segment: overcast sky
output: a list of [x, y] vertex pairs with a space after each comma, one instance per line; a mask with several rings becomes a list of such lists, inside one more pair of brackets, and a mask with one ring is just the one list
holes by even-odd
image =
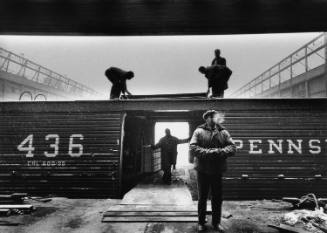
[[207, 87], [206, 80], [198, 71], [198, 67], [202, 65], [209, 65], [214, 56], [214, 49], [221, 48], [222, 56], [226, 58], [227, 65], [234, 71], [229, 83], [230, 88], [226, 94], [233, 92], [295, 50], [318, 35], [320, 33], [299, 33], [295, 34], [269, 34], [247, 35], [209, 36], [155, 36], [109, 37], [61, 36], [0, 36], [0, 46], [17, 54], [23, 54], [27, 58], [79, 82], [83, 83], [102, 93], [109, 93], [111, 85], [104, 75], [104, 71], [111, 66], [115, 66], [135, 72], [135, 78], [128, 82], [128, 87], [133, 94], [180, 93], [205, 92]]

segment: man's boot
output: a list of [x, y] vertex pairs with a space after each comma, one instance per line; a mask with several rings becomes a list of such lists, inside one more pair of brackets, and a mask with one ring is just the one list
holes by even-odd
[[207, 230], [207, 228], [205, 224], [198, 224], [197, 230], [199, 231], [197, 232], [203, 232]]
[[214, 231], [221, 232], [219, 233], [224, 233], [225, 232], [223, 227], [219, 224], [213, 224], [213, 227]]

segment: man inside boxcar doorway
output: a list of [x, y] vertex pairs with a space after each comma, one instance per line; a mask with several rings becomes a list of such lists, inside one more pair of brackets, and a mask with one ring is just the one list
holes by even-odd
[[161, 167], [164, 173], [162, 178], [164, 183], [169, 184], [171, 184], [171, 175], [172, 177], [171, 170], [173, 165], [174, 170], [176, 168], [177, 152], [177, 148], [178, 144], [187, 143], [190, 139], [191, 138], [183, 139], [178, 139], [178, 138], [171, 135], [171, 132], [169, 128], [165, 129], [165, 136], [161, 138], [157, 144], [153, 145], [152, 144], [152, 149], [162, 148], [161, 149]]
[[108, 79], [112, 84], [111, 92], [110, 95], [110, 99], [118, 99], [121, 97], [121, 93], [123, 98], [126, 98], [126, 94], [131, 95], [132, 95], [127, 89], [126, 81], [131, 79], [134, 77], [134, 73], [131, 71], [125, 71], [119, 68], [115, 67], [109, 67], [105, 72], [105, 74]]
[[210, 66], [206, 67], [202, 66], [199, 68], [199, 72], [205, 75], [205, 76], [208, 80], [208, 86], [207, 95], [209, 96], [210, 90], [212, 94], [211, 97], [218, 98], [223, 98], [224, 96], [224, 91], [229, 88], [228, 87], [228, 81], [232, 73], [232, 71], [227, 67], [226, 63], [226, 59], [220, 56], [221, 53], [219, 49], [215, 49], [215, 57], [212, 62]]
[[222, 176], [227, 167], [226, 160], [229, 157], [235, 154], [236, 148], [228, 131], [220, 124], [221, 120], [220, 114], [214, 110], [209, 110], [203, 114], [203, 118], [206, 122], [198, 127], [194, 132], [190, 142], [190, 162], [194, 163], [194, 167], [197, 172], [198, 194], [198, 230], [203, 232], [206, 228], [205, 224], [207, 200], [209, 189], [211, 189], [212, 217], [212, 224], [215, 230], [222, 232], [224, 232], [220, 224], [221, 217], [222, 197]]

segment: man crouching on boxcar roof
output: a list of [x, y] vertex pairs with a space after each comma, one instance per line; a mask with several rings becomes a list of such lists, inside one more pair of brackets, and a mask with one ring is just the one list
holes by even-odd
[[205, 123], [197, 127], [193, 134], [190, 144], [190, 162], [194, 163], [194, 167], [197, 172], [198, 194], [199, 199], [198, 202], [198, 231], [205, 231], [206, 227], [205, 225], [207, 200], [209, 188], [211, 189], [212, 199], [211, 197], [212, 209], [212, 225], [215, 230], [221, 232], [225, 232], [220, 224], [221, 219], [222, 197], [222, 176], [227, 167], [226, 159], [229, 157], [234, 155], [236, 151], [236, 147], [229, 133], [220, 123], [222, 119], [221, 114], [214, 110], [209, 110], [202, 115]]
[[125, 71], [119, 68], [115, 67], [110, 67], [105, 71], [105, 75], [112, 84], [112, 86], [110, 95], [110, 99], [112, 99], [127, 98], [125, 94], [132, 95], [127, 89], [126, 81], [131, 79], [134, 77], [134, 73], [131, 71]]

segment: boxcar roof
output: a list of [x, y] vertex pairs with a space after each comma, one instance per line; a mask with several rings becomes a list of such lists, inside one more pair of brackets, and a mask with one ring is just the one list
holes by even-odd
[[86, 112], [109, 112], [114, 111], [118, 112], [137, 111], [201, 111], [209, 109], [214, 109], [226, 111], [228, 110], [235, 111], [255, 109], [277, 110], [282, 109], [307, 109], [308, 111], [312, 109], [327, 109], [327, 98], [300, 98], [278, 99], [199, 99], [189, 98], [187, 99], [170, 98], [144, 99], [122, 100], [107, 100], [85, 101], [56, 101], [34, 102], [0, 102], [0, 113], [13, 112]]

